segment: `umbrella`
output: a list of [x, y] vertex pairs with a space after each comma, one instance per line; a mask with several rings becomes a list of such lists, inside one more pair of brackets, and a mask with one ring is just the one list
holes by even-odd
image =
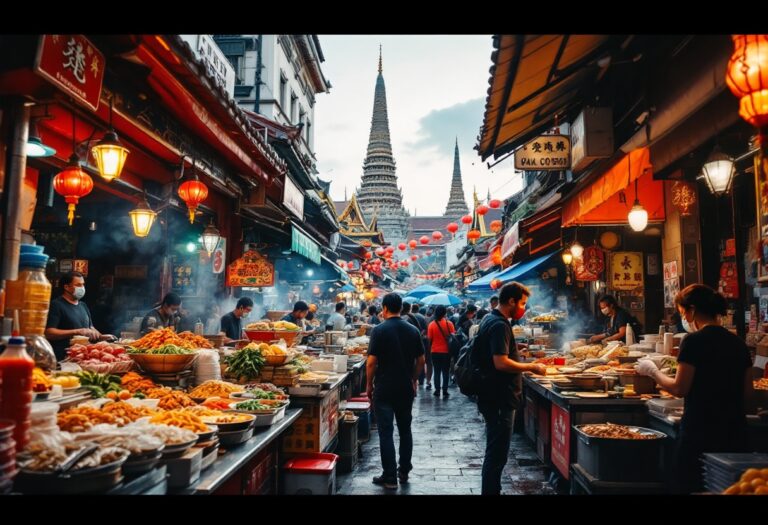
[[426, 297], [431, 295], [438, 294], [443, 294], [446, 292], [442, 289], [429, 285], [421, 285], [408, 292], [408, 297], [418, 299]]
[[449, 294], [443, 293], [435, 294], [422, 299], [421, 304], [428, 306], [453, 306], [461, 304], [462, 300], [458, 297]]

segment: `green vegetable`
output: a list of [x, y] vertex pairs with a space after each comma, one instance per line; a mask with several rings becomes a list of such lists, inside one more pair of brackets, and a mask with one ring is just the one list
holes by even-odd
[[259, 350], [244, 348], [227, 358], [228, 372], [232, 375], [239, 377], [243, 377], [247, 380], [253, 379], [259, 376], [262, 369], [266, 362], [264, 357]]
[[194, 350], [187, 349], [173, 344], [167, 344], [160, 347], [151, 349], [142, 349], [129, 347], [126, 353], [133, 354], [147, 354], [170, 355], [178, 355], [194, 353]]
[[120, 376], [103, 374], [87, 371], [81, 371], [73, 374], [79, 378], [82, 386], [97, 386], [107, 391], [112, 390], [111, 385], [116, 383], [118, 390], [122, 389], [120, 385], [121, 380]]
[[105, 392], [101, 387], [93, 385], [83, 385], [84, 389], [90, 392], [91, 396], [94, 398], [99, 398], [104, 397], [106, 393]]
[[137, 391], [133, 393], [133, 397], [139, 399], [145, 399], [146, 397], [146, 396], [143, 392], [139, 391]]
[[234, 407], [239, 410], [266, 410], [273, 409], [275, 408], [270, 406], [261, 404], [256, 400], [251, 400], [239, 403]]

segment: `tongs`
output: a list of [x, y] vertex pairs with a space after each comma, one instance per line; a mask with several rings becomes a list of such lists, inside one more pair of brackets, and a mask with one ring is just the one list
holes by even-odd
[[94, 443], [86, 446], [70, 454], [65, 461], [58, 466], [53, 472], [55, 475], [61, 475], [70, 471], [80, 460], [98, 450], [99, 445]]

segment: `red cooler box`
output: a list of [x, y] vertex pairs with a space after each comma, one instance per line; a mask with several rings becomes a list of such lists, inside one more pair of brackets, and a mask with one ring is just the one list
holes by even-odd
[[290, 459], [283, 465], [283, 494], [296, 495], [333, 495], [336, 491], [336, 465], [339, 455], [327, 453], [316, 453], [304, 455]]

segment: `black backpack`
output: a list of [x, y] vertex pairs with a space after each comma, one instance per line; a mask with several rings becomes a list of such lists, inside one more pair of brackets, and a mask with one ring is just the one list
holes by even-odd
[[447, 343], [450, 356], [456, 358], [459, 356], [462, 349], [467, 342], [464, 334], [459, 331], [457, 331], [452, 334], [446, 334], [438, 321], [434, 321]]
[[457, 385], [461, 393], [467, 396], [474, 396], [479, 395], [486, 380], [486, 374], [476, 365], [476, 358], [472, 355], [476, 353], [475, 348], [480, 335], [478, 334], [467, 342], [461, 349], [453, 371], [454, 377]]

